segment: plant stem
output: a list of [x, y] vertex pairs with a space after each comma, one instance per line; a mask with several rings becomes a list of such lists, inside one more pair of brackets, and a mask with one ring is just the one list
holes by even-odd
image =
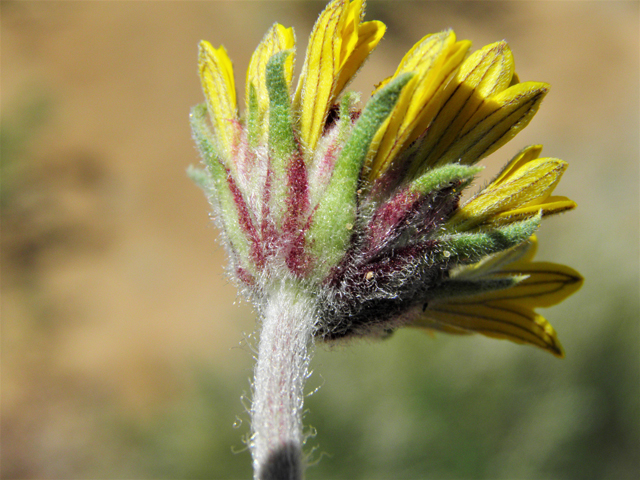
[[253, 390], [253, 398], [251, 411], [252, 423], [252, 433], [251, 448], [253, 457], [254, 475], [255, 480], [298, 480], [303, 477], [304, 465], [302, 454], [303, 435], [302, 430], [303, 389], [307, 376], [313, 335], [316, 319], [316, 303], [313, 297], [288, 283], [280, 285], [268, 298], [263, 316]]

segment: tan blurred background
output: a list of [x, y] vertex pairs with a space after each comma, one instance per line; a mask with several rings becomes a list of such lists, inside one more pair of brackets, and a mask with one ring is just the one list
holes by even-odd
[[[186, 177], [186, 166], [199, 162], [188, 127], [189, 108], [202, 100], [195, 61], [199, 39], [225, 45], [235, 65], [238, 89], [244, 91], [244, 73], [252, 50], [273, 21], [296, 27], [299, 67], [308, 34], [324, 2], [121, 2], [3, 1], [1, 5], [2, 180], [2, 478], [250, 478], [250, 458], [239, 439], [249, 430], [240, 395], [249, 391], [255, 316], [223, 275], [224, 258], [202, 194]], [[571, 165], [557, 191], [578, 201], [579, 210], [548, 221], [540, 231], [540, 258], [570, 265], [585, 274], [585, 287], [563, 305], [545, 312], [565, 346], [567, 357], [563, 362], [530, 348], [478, 338], [430, 337], [417, 332], [400, 332], [387, 341], [331, 350], [318, 349], [308, 390], [322, 386], [310, 399], [306, 421], [319, 431], [308, 443], [319, 463], [308, 471], [311, 478], [638, 478], [640, 444], [638, 300], [639, 224], [639, 2], [541, 2], [371, 2], [366, 17], [387, 23], [386, 37], [351, 87], [368, 95], [373, 85], [393, 72], [402, 55], [423, 35], [449, 27], [478, 47], [503, 38], [510, 42], [520, 79], [548, 81], [553, 88], [530, 126], [487, 163], [491, 172], [526, 144], [544, 143], [544, 154], [567, 160]]]

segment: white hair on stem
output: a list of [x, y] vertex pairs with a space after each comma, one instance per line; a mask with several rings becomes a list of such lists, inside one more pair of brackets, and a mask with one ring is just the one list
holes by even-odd
[[268, 480], [273, 478], [300, 479], [304, 469], [302, 451], [304, 440], [302, 421], [305, 382], [309, 375], [310, 350], [313, 345], [313, 337], [317, 320], [317, 299], [287, 281], [277, 285], [266, 297], [266, 304], [262, 313], [262, 324], [253, 389], [253, 399], [251, 408], [252, 428], [251, 446], [256, 480]]

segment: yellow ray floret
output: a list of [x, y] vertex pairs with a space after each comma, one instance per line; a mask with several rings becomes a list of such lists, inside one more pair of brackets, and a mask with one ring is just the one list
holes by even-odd
[[541, 82], [523, 82], [512, 86], [501, 92], [484, 99], [480, 106], [461, 128], [453, 144], [439, 158], [435, 165], [441, 165], [456, 162], [464, 164], [473, 164], [492, 153], [509, 141], [528, 124], [537, 111], [542, 100], [549, 90], [549, 85]]
[[415, 326], [455, 333], [456, 329], [462, 332], [473, 332], [496, 338], [507, 339], [517, 343], [528, 343], [544, 349], [559, 357], [563, 357], [564, 353], [555, 331], [546, 319], [529, 308], [518, 303], [506, 301], [487, 301], [469, 300], [465, 302], [435, 302], [426, 309], [422, 318], [414, 322]]
[[357, 40], [354, 45], [351, 41], [348, 49], [343, 51], [343, 62], [334, 90], [334, 99], [346, 86], [350, 82], [369, 55], [381, 40], [386, 30], [386, 26], [381, 21], [370, 21], [356, 25], [357, 31]]
[[300, 132], [302, 141], [307, 151], [313, 151], [322, 132], [328, 111], [342, 90], [383, 36], [385, 29], [384, 24], [376, 21], [361, 23], [363, 12], [363, 0], [334, 0], [322, 12], [311, 33], [305, 61], [296, 93], [294, 107], [298, 110], [300, 118]]
[[[269, 99], [266, 81], [266, 66], [270, 58], [277, 53], [284, 50], [292, 49], [295, 44], [295, 36], [292, 28], [287, 28], [277, 23], [272, 26], [254, 52], [251, 58], [247, 72], [246, 85], [246, 104], [249, 111], [248, 115], [259, 128], [268, 125], [268, 117]], [[285, 63], [285, 77], [288, 85], [291, 84], [293, 73], [293, 62], [294, 56], [290, 55]], [[252, 90], [255, 97], [255, 106], [252, 100]]]
[[495, 95], [505, 90], [510, 84], [514, 75], [514, 65], [513, 56], [506, 42], [498, 42], [486, 46], [470, 55], [462, 64], [452, 80], [440, 94], [442, 106], [429, 128], [428, 134], [420, 148], [421, 165], [415, 166], [413, 170], [427, 168], [436, 165], [444, 153], [456, 142], [463, 128], [478, 109], [490, 96]]
[[462, 207], [449, 221], [447, 225], [458, 230], [467, 230], [478, 225], [489, 223], [502, 224], [525, 219], [536, 215], [541, 211], [544, 216], [575, 208], [576, 204], [567, 198], [551, 195], [567, 166], [566, 162], [552, 158], [536, 158], [540, 151], [540, 146], [532, 146], [522, 151], [512, 159], [494, 181]]
[[416, 73], [411, 81], [405, 86], [392, 114], [378, 132], [367, 160], [370, 165], [369, 177], [372, 181], [387, 170], [399, 152], [423, 133], [441, 106], [441, 102], [433, 101], [436, 92], [442, 90], [462, 61], [470, 45], [467, 41], [456, 42], [455, 34], [450, 30], [436, 34], [429, 35], [420, 40], [404, 57], [393, 76], [381, 83], [376, 91], [383, 87], [392, 79], [409, 72]]
[[225, 50], [222, 46], [217, 49], [213, 48], [209, 42], [201, 41], [199, 47], [199, 72], [209, 114], [220, 146], [226, 155], [230, 154], [234, 141], [236, 127], [233, 122], [237, 119], [237, 105], [232, 63]]
[[501, 275], [526, 275], [526, 278], [511, 288], [490, 293], [484, 295], [484, 299], [497, 300], [508, 300], [529, 308], [548, 307], [558, 304], [578, 290], [583, 282], [582, 277], [574, 270], [566, 266], [548, 262], [518, 262], [500, 270]]

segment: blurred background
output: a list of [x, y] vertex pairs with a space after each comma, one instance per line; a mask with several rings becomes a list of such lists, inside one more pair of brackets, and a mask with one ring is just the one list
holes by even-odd
[[[166, 478], [207, 479], [251, 478], [250, 455], [241, 440], [250, 431], [246, 406], [252, 373], [255, 315], [224, 276], [225, 260], [202, 193], [185, 176], [186, 167], [199, 161], [188, 127], [188, 109], [203, 100], [196, 68], [198, 40], [225, 45], [233, 61], [240, 92], [251, 53], [273, 21], [296, 27], [299, 69], [308, 36], [324, 2], [124, 2], [2, 1], [1, 247], [2, 391], [2, 479]], [[578, 210], [546, 221], [539, 234], [539, 259], [571, 265], [587, 278], [583, 289], [559, 306], [542, 312], [556, 328], [567, 353], [564, 361], [533, 348], [478, 337], [458, 338], [402, 330], [385, 341], [316, 349], [307, 405], [309, 479], [585, 479], [635, 479], [640, 475], [639, 196], [639, 2], [545, 2], [370, 2], [366, 18], [385, 21], [388, 34], [351, 86], [366, 98], [374, 85], [393, 72], [405, 52], [424, 35], [450, 27], [477, 48], [503, 38], [510, 42], [520, 79], [548, 81], [553, 87], [531, 125], [485, 164], [492, 173], [526, 144], [544, 143], [544, 155], [566, 159], [571, 165], [556, 192], [578, 201]]]

